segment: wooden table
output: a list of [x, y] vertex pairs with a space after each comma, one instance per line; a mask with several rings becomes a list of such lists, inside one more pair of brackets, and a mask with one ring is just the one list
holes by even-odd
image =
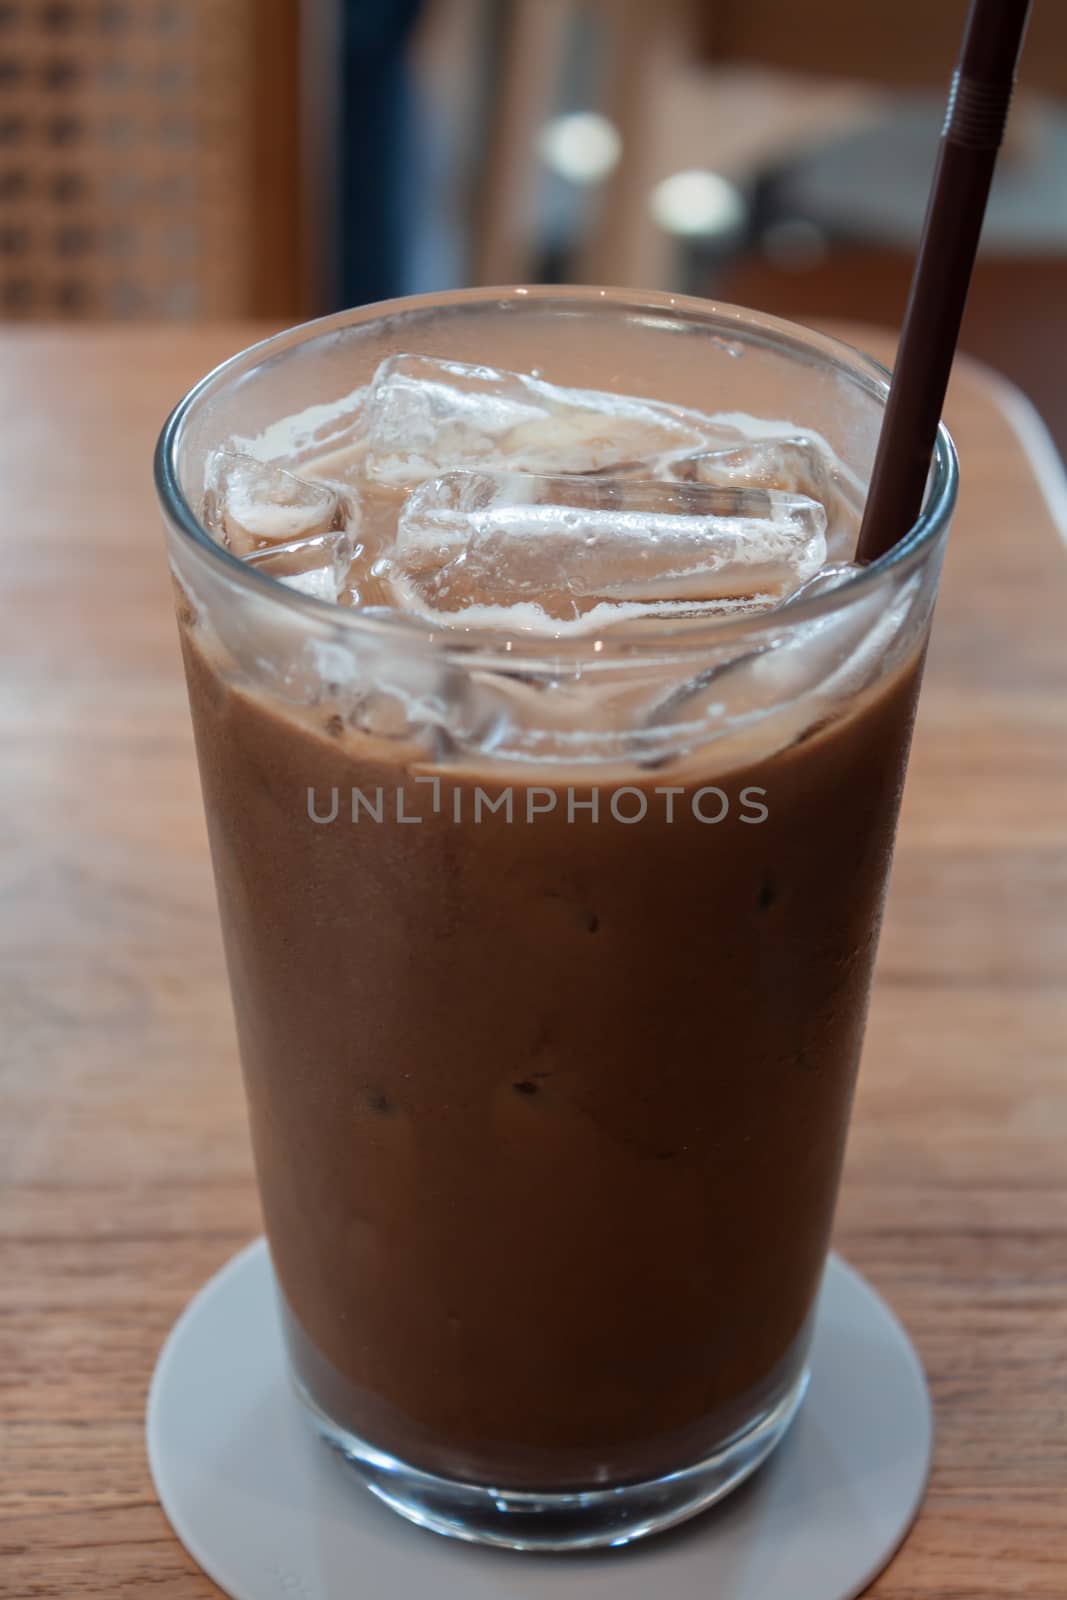
[[[216, 1592], [171, 1534], [152, 1492], [141, 1432], [146, 1390], [160, 1342], [190, 1294], [260, 1227], [195, 767], [148, 461], [163, 412], [201, 372], [252, 338], [252, 328], [224, 326], [191, 331], [5, 331], [0, 337], [0, 491], [3, 497], [0, 897], [2, 1276], [0, 1280], [0, 1596], [202, 1597]], [[924, 1512], [904, 1548], [871, 1592], [885, 1600], [1067, 1596], [1067, 1070], [1067, 660], [1067, 562], [1047, 495], [1067, 514], [1062, 474], [1020, 399], [975, 368], [961, 368], [950, 404], [966, 482], [947, 567], [918, 730], [840, 1216], [837, 1243], [890, 1299], [914, 1336], [930, 1375], [938, 1421], [937, 1459]]]

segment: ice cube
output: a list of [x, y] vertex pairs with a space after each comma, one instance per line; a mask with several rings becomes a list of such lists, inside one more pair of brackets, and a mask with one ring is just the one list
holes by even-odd
[[720, 428], [697, 413], [629, 395], [559, 387], [531, 375], [421, 356], [397, 355], [378, 367], [367, 401], [368, 440], [366, 467], [371, 479], [398, 486], [414, 485], [454, 468], [492, 466], [534, 473], [582, 473], [624, 468], [639, 462], [649, 467], [680, 453], [694, 454], [737, 439], [736, 429]]
[[714, 449], [669, 463], [670, 475], [683, 481], [724, 486], [741, 484], [802, 495], [820, 503], [827, 513], [827, 535], [832, 545], [836, 536], [854, 532], [861, 498], [857, 487], [853, 493], [843, 478], [832, 470], [827, 447], [806, 435], [756, 438]]
[[826, 594], [858, 574], [862, 569], [859, 565], [851, 562], [841, 562], [823, 566], [818, 572], [790, 594], [784, 604], [792, 606], [808, 598], [813, 598]]
[[327, 532], [339, 525], [342, 514], [337, 494], [322, 484], [310, 482], [279, 467], [235, 452], [219, 451], [208, 465], [207, 520], [236, 554], [245, 555], [276, 544], [289, 543]]
[[825, 557], [825, 514], [816, 501], [775, 491], [618, 479], [455, 471], [423, 485], [410, 496], [399, 521], [395, 546], [377, 562], [376, 573], [402, 607], [450, 615], [470, 608], [534, 606], [547, 616], [570, 621], [609, 601], [672, 613], [694, 608], [736, 609], [739, 602], [770, 605], [817, 572]]
[[336, 602], [343, 591], [353, 556], [353, 546], [349, 537], [344, 531], [332, 531], [285, 543], [272, 545], [251, 553], [244, 558], [247, 564], [300, 592], [320, 599]]

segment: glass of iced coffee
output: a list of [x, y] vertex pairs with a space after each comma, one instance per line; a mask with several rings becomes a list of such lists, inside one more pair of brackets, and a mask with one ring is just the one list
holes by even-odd
[[957, 477], [951, 441], [941, 432], [922, 517], [890, 554], [862, 570], [851, 557], [885, 399], [886, 373], [852, 348], [770, 317], [697, 301], [590, 289], [460, 292], [366, 308], [286, 333], [232, 359], [186, 396], [163, 432], [157, 462], [263, 1209], [294, 1384], [311, 1420], [379, 1496], [416, 1523], [463, 1538], [524, 1549], [615, 1545], [675, 1523], [729, 1492], [775, 1448], [803, 1400], [813, 1316], [826, 1257], [920, 673]]

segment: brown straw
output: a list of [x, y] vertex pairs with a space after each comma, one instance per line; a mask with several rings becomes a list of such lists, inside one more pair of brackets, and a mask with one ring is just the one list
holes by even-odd
[[931, 190], [856, 553], [856, 560], [869, 563], [885, 553], [913, 526], [920, 512], [998, 151], [1007, 118], [1030, 0], [972, 0], [957, 69], [952, 82]]

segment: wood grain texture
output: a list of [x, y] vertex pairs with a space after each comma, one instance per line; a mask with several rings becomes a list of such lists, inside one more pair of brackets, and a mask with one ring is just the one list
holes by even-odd
[[[162, 414], [192, 380], [256, 332], [220, 326], [192, 331], [7, 331], [0, 339], [0, 492], [3, 502], [0, 895], [0, 1182], [0, 1595], [199, 1598], [216, 1593], [171, 1534], [152, 1492], [141, 1434], [146, 1390], [159, 1345], [187, 1298], [259, 1225], [195, 767], [148, 461]], [[838, 1244], [887, 1296], [911, 1331], [929, 1371], [939, 1424], [936, 1462], [926, 1506], [905, 1547], [871, 1592], [882, 1600], [993, 1600], [1067, 1595], [1067, 1162], [1067, 996], [1067, 673], [1062, 646], [1067, 560], [1032, 468], [988, 375], [964, 365], [950, 398], [966, 481], [946, 571], [912, 764], [839, 1221]], [[885, 355], [883, 338], [855, 336]]]

